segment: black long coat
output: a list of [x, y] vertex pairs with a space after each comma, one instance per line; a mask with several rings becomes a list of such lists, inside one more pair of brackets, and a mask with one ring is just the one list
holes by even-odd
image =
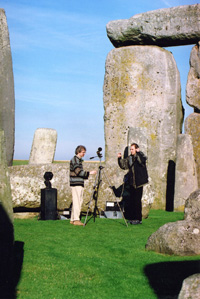
[[135, 188], [139, 188], [148, 183], [148, 174], [146, 164], [147, 157], [145, 156], [143, 152], [139, 151], [141, 152], [137, 152], [134, 156], [130, 155], [126, 158], [125, 159], [119, 158], [118, 159], [118, 163], [121, 169], [125, 169], [123, 170], [129, 169], [129, 170], [126, 176], [127, 182]]

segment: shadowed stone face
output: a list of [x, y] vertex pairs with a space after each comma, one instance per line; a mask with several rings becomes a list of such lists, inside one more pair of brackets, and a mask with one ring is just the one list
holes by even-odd
[[177, 154], [176, 163], [175, 184], [174, 207], [175, 210], [180, 211], [184, 211], [185, 203], [186, 200], [190, 194], [198, 188], [197, 175], [196, 167], [193, 150], [192, 139], [190, 135], [186, 134], [181, 134], [178, 136], [177, 143]]
[[4, 9], [0, 9], [0, 127], [4, 132], [5, 136], [6, 156], [8, 166], [12, 165], [14, 150], [14, 144], [15, 122], [15, 110], [14, 87], [14, 83], [12, 66], [12, 62], [10, 44], [7, 22]]
[[[104, 84], [104, 103], [105, 115], [104, 113], [105, 126], [106, 162], [116, 165], [116, 153], [123, 152], [127, 144], [127, 136], [130, 127], [139, 129], [146, 133], [148, 146], [147, 150], [140, 148], [148, 155], [148, 170], [152, 183], [151, 187], [155, 195], [153, 206], [162, 208], [165, 205], [167, 172], [168, 164], [170, 160], [175, 161], [177, 135], [181, 132], [183, 116], [180, 89], [180, 80], [178, 71], [173, 57], [171, 53], [165, 50], [155, 46], [132, 46], [112, 50], [107, 56], [105, 77]], [[144, 143], [142, 139], [139, 143]]]
[[185, 133], [191, 135], [192, 139], [193, 148], [196, 165], [198, 181], [198, 187], [200, 187], [200, 114], [198, 113], [192, 113], [186, 118], [185, 123]]
[[200, 112], [200, 41], [198, 44], [194, 46], [191, 52], [190, 59], [190, 69], [188, 75], [186, 90], [186, 100], [189, 105], [193, 107], [198, 109]]
[[108, 36], [110, 40], [115, 47], [120, 47], [132, 45], [157, 45], [162, 47], [184, 45], [197, 43], [200, 39], [200, 21], [199, 17], [200, 13], [200, 4], [196, 4], [194, 5], [188, 5], [156, 10], [136, 15], [128, 19], [110, 21], [106, 27]]

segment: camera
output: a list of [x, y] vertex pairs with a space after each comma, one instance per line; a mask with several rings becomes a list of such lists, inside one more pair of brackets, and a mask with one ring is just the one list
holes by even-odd
[[102, 158], [102, 154], [101, 153], [102, 149], [103, 148], [99, 147], [96, 153], [98, 154], [96, 155], [100, 158]]
[[93, 159], [97, 157], [102, 158], [102, 152], [101, 154], [102, 149], [103, 148], [99, 147], [96, 153], [97, 155], [98, 156], [90, 157], [90, 159]]

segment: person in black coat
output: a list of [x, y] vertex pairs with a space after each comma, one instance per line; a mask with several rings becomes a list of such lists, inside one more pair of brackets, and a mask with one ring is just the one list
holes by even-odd
[[131, 224], [142, 224], [142, 202], [143, 186], [148, 183], [148, 175], [146, 166], [146, 162], [147, 158], [144, 154], [144, 153], [140, 151], [139, 147], [136, 143], [132, 143], [130, 149], [131, 155], [124, 159], [122, 159], [122, 154], [118, 152], [118, 163], [120, 167], [120, 168], [125, 170], [127, 169], [129, 170], [126, 176], [126, 182], [129, 186], [130, 195], [129, 216], [130, 220], [129, 218]]

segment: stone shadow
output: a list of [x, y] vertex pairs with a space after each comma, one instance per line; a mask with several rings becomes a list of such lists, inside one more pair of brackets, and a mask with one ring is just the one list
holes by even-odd
[[175, 184], [175, 169], [176, 165], [174, 161], [173, 160], [169, 160], [168, 164], [167, 177], [166, 197], [166, 211], [170, 211], [169, 212], [174, 210], [174, 202]]
[[16, 288], [20, 278], [21, 271], [23, 260], [23, 242], [14, 242], [14, 231], [13, 224], [4, 209], [0, 203], [0, 299], [13, 299], [17, 298], [16, 293]]
[[172, 299], [178, 298], [182, 285], [184, 279], [192, 275], [200, 272], [200, 260], [195, 260], [193, 261], [167, 262], [152, 264], [145, 266], [144, 272], [148, 279], [150, 285], [159, 299]]

